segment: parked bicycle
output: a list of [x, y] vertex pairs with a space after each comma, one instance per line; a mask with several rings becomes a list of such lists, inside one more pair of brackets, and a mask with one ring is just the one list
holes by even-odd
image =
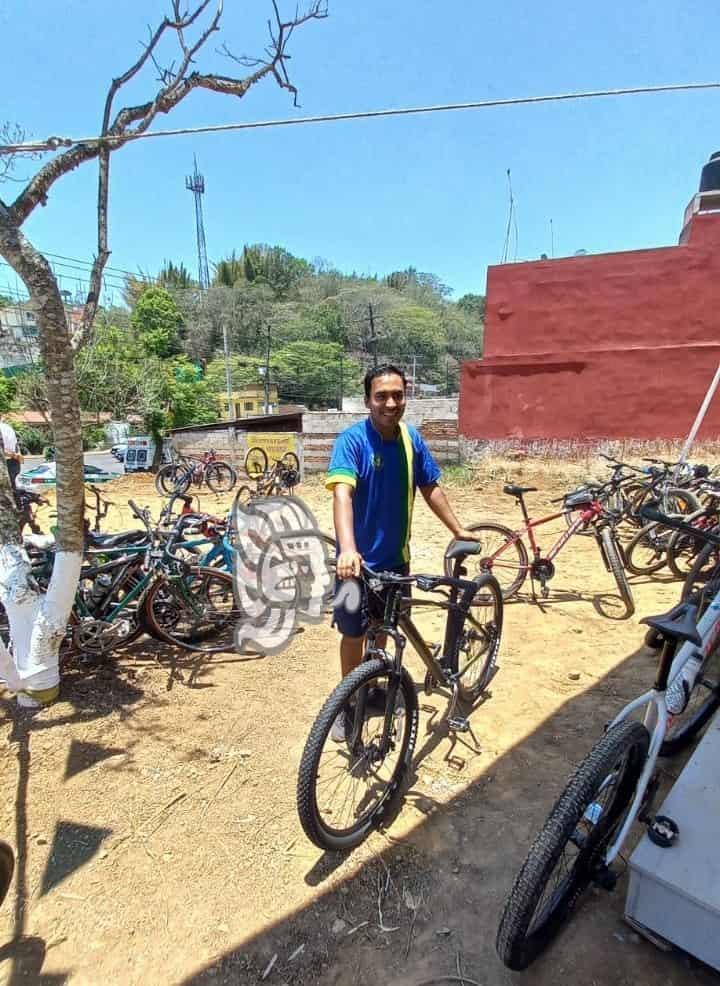
[[[340, 682], [324, 704], [308, 736], [300, 764], [297, 791], [298, 814], [305, 833], [314, 844], [326, 850], [348, 850], [360, 844], [373, 830], [386, 820], [401, 797], [403, 779], [411, 763], [417, 736], [418, 706], [415, 686], [402, 660], [408, 640], [427, 668], [425, 686], [427, 693], [437, 686], [450, 690], [450, 700], [446, 716], [450, 730], [469, 730], [468, 718], [454, 714], [459, 701], [475, 702], [492, 677], [501, 640], [503, 613], [502, 597], [497, 580], [487, 573], [473, 580], [463, 577], [465, 557], [478, 547], [472, 542], [456, 542], [449, 556], [453, 566], [453, 577], [375, 572], [363, 565], [361, 575], [371, 593], [387, 592], [382, 626], [368, 629], [364, 661]], [[412, 617], [428, 610], [445, 615], [445, 643], [429, 646]], [[423, 591], [444, 594], [443, 601], [410, 599], [405, 595], [412, 584]], [[336, 744], [330, 736], [334, 721], [342, 713], [345, 718], [345, 740]]]
[[155, 483], [159, 495], [171, 495], [175, 493], [184, 493], [193, 485], [200, 487], [205, 483], [210, 490], [218, 494], [231, 491], [237, 483], [237, 476], [233, 467], [218, 457], [214, 449], [210, 449], [199, 458], [191, 456], [186, 457], [184, 461], [168, 463], [157, 472]]
[[266, 451], [260, 447], [252, 447], [247, 453], [244, 466], [246, 474], [255, 481], [255, 488], [242, 484], [236, 494], [242, 504], [258, 497], [291, 494], [294, 488], [300, 481], [300, 464], [297, 455], [288, 451], [269, 468]]
[[[590, 884], [612, 890], [618, 877], [612, 865], [619, 857], [635, 820], [645, 823], [651, 840], [670, 847], [678, 836], [678, 826], [672, 819], [653, 815], [653, 801], [660, 783], [656, 770], [658, 756], [669, 756], [684, 748], [705, 725], [720, 705], [720, 666], [717, 659], [720, 636], [720, 586], [716, 583], [713, 597], [705, 592], [661, 615], [642, 619], [660, 641], [661, 651], [653, 688], [626, 705], [610, 724], [602, 738], [579, 765], [534, 842], [509, 894], [497, 934], [496, 947], [502, 961], [513, 970], [523, 970], [552, 942], [573, 913]], [[652, 508], [644, 507], [644, 518], [683, 530], [683, 523]], [[720, 547], [720, 538], [705, 531], [705, 538]], [[643, 721], [634, 717], [644, 708]]]
[[[523, 526], [515, 531], [495, 522], [483, 522], [467, 525], [479, 538], [479, 550], [473, 560], [475, 573], [491, 572], [499, 581], [505, 601], [515, 596], [529, 575], [532, 581], [540, 584], [542, 594], [545, 599], [549, 592], [547, 584], [555, 576], [555, 558], [573, 536], [585, 532], [592, 532], [596, 539], [605, 567], [612, 574], [625, 607], [625, 617], [629, 618], [634, 612], [634, 600], [624, 569], [621, 552], [613, 529], [614, 517], [602, 500], [612, 487], [609, 483], [601, 487], [584, 487], [551, 502], [562, 503], [562, 510], [536, 520], [530, 518], [524, 501], [525, 494], [538, 491], [536, 487], [525, 487], [509, 484], [503, 487], [503, 492], [514, 498], [522, 513]], [[535, 530], [540, 526], [560, 518], [565, 518], [567, 527], [546, 554], [542, 553], [535, 537]], [[449, 574], [451, 558], [446, 551], [445, 572]], [[524, 540], [527, 536], [532, 556], [531, 560]]]

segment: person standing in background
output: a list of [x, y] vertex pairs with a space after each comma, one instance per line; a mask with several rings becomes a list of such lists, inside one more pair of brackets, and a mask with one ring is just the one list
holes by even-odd
[[12, 488], [15, 490], [15, 483], [22, 461], [22, 456], [19, 451], [17, 436], [15, 431], [10, 424], [6, 422], [2, 416], [0, 416], [0, 435], [4, 449], [5, 460]]

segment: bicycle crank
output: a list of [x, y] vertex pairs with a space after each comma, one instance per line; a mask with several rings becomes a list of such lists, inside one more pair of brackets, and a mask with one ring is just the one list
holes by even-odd
[[111, 622], [89, 618], [83, 618], [73, 631], [73, 644], [79, 651], [97, 656], [103, 656], [108, 653], [127, 636], [130, 630], [129, 620], [119, 620]]

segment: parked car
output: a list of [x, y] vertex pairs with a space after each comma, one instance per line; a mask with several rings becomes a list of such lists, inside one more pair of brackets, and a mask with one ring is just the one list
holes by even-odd
[[[41, 486], [54, 486], [56, 482], [56, 465], [54, 461], [45, 463], [34, 468], [21, 472], [16, 479], [16, 486], [20, 488], [31, 489]], [[122, 474], [104, 470], [92, 465], [84, 464], [84, 478], [85, 482], [94, 484], [107, 482], [116, 478]]]
[[127, 449], [127, 443], [119, 443], [112, 446], [110, 452], [113, 456], [116, 459], [120, 462], [124, 462]]

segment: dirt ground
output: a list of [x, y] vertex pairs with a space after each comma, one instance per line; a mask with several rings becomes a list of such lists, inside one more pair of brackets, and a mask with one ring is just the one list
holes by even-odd
[[[311, 723], [338, 677], [337, 638], [329, 625], [307, 627], [280, 656], [248, 660], [229, 653], [200, 660], [147, 640], [95, 670], [67, 670], [58, 704], [35, 713], [20, 713], [8, 696], [0, 698], [0, 727], [6, 740], [0, 834], [18, 849], [17, 876], [1, 912], [0, 979], [3, 983], [86, 986], [102, 984], [285, 984], [429, 986], [442, 981], [504, 985], [522, 979], [503, 968], [494, 951], [495, 931], [507, 891], [535, 833], [575, 765], [625, 701], [651, 684], [654, 655], [643, 647], [639, 616], [667, 609], [678, 597], [678, 584], [634, 579], [637, 614], [627, 621], [592, 538], [574, 538], [560, 556], [549, 598], [540, 608], [524, 596], [506, 607], [499, 671], [472, 717], [472, 733], [449, 737], [441, 719], [445, 698], [420, 692], [421, 720], [414, 767], [402, 809], [393, 824], [347, 857], [322, 854], [305, 839], [294, 808], [298, 763]], [[592, 891], [574, 922], [552, 950], [523, 975], [528, 986], [586, 986], [718, 984], [720, 976], [681, 953], [664, 953], [639, 937], [622, 921], [626, 879], [613, 892]], [[448, 491], [464, 522], [489, 518], [516, 522], [515, 503], [500, 492], [506, 474], [543, 490], [527, 498], [536, 516], [586, 468], [524, 463], [491, 470]], [[438, 572], [448, 534], [419, 500], [414, 523], [414, 571]], [[131, 497], [158, 510], [150, 478], [136, 475], [106, 488], [117, 505]], [[298, 490], [330, 531], [330, 500], [317, 481]], [[130, 527], [130, 512], [114, 508], [107, 529]], [[224, 502], [206, 494], [201, 507], [217, 513]], [[418, 684], [423, 678], [421, 663], [412, 655], [407, 662]], [[543, 530], [539, 543], [548, 548], [558, 523]], [[671, 762], [666, 775], [676, 776], [683, 764]]]

